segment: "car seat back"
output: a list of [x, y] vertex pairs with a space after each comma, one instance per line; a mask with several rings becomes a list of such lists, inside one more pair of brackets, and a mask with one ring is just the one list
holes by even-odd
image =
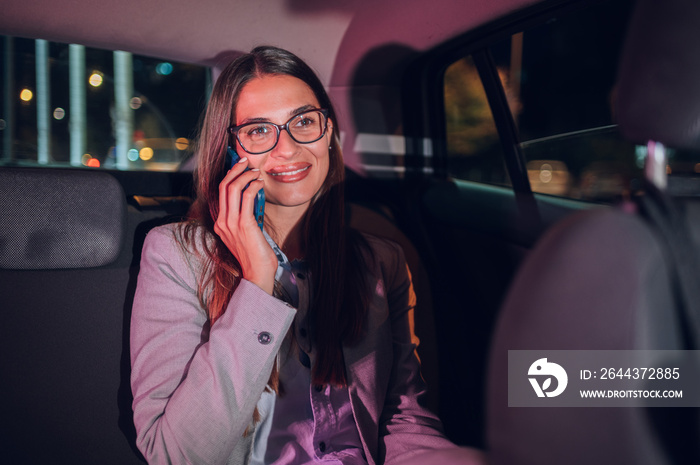
[[0, 439], [3, 457], [8, 463], [109, 463], [118, 464], [143, 463], [128, 438], [134, 437], [130, 403], [128, 347], [124, 339], [129, 322], [125, 302], [135, 282], [133, 275], [126, 199], [120, 184], [108, 173], [84, 170], [1, 168], [0, 173], [0, 196], [3, 200], [3, 210], [0, 214], [0, 293], [2, 313], [0, 328], [0, 415], [3, 424]]
[[[672, 201], [652, 184], [644, 189], [642, 201], [573, 215], [547, 232], [519, 270], [502, 309], [492, 348], [489, 380], [488, 433], [492, 464], [587, 464], [594, 463], [675, 464], [700, 462], [698, 409], [686, 408], [508, 408], [508, 350], [672, 350], [695, 349], [699, 335], [696, 292], [693, 283], [700, 244], [700, 203], [697, 198]], [[694, 70], [698, 70], [700, 51], [700, 3], [686, 0], [640, 0], [630, 25], [617, 85], [617, 114], [623, 135], [636, 142], [660, 141], [671, 147], [696, 147], [700, 141], [700, 104]], [[665, 177], [666, 165], [651, 158], [652, 180], [659, 183], [658, 167]], [[661, 216], [649, 211], [661, 207]]]

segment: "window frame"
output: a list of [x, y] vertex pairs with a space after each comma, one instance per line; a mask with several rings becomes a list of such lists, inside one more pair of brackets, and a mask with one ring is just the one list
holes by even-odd
[[[480, 77], [494, 120], [503, 151], [506, 170], [511, 181], [511, 188], [520, 202], [526, 205], [534, 203], [534, 194], [531, 188], [526, 169], [527, 160], [522, 152], [515, 123], [507, 102], [506, 95], [489, 48], [494, 43], [508, 39], [512, 35], [543, 24], [559, 16], [572, 14], [579, 10], [601, 3], [606, 0], [551, 0], [534, 5], [490, 22], [427, 52], [409, 67], [403, 85], [404, 117], [404, 130], [407, 141], [407, 175], [414, 177], [429, 177], [442, 180], [450, 179], [447, 169], [447, 158], [445, 109], [443, 88], [445, 72], [450, 65], [461, 58], [471, 55]], [[431, 140], [432, 152], [428, 154], [420, 142], [425, 139]], [[426, 174], [424, 168], [427, 164], [433, 174]]]

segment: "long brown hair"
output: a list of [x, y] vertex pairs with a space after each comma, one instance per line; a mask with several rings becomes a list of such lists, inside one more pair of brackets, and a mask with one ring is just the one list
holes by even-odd
[[[195, 173], [196, 199], [190, 211], [190, 217], [181, 240], [190, 251], [196, 242], [204, 243], [205, 266], [201, 274], [197, 292], [212, 325], [221, 316], [240, 281], [241, 269], [238, 261], [214, 232], [213, 226], [219, 214], [219, 185], [226, 173], [225, 162], [226, 149], [231, 141], [227, 130], [236, 120], [235, 110], [240, 93], [248, 82], [264, 75], [290, 75], [303, 81], [311, 88], [321, 107], [327, 109], [334, 128], [329, 153], [329, 169], [326, 179], [312, 201], [302, 221], [301, 245], [309, 268], [312, 293], [309, 311], [309, 321], [317, 355], [312, 371], [312, 383], [319, 384], [347, 385], [342, 348], [344, 344], [352, 344], [362, 335], [369, 296], [367, 287], [365, 258], [369, 256], [368, 246], [361, 235], [345, 224], [344, 169], [338, 124], [333, 106], [322, 84], [310, 67], [292, 53], [275, 47], [262, 46], [235, 60], [224, 69], [214, 86], [198, 141], [198, 163]], [[270, 383], [272, 388], [276, 389], [277, 369], [274, 368]], [[205, 240], [197, 241], [197, 234], [204, 234]]]

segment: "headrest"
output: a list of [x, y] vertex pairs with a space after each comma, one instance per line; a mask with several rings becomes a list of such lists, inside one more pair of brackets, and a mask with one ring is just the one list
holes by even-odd
[[670, 147], [681, 148], [700, 148], [700, 54], [700, 3], [696, 0], [639, 0], [631, 20], [618, 74], [616, 113], [621, 132], [628, 139], [634, 142], [645, 143], [649, 140], [659, 141]]
[[126, 202], [124, 192], [116, 179], [107, 173], [97, 171], [52, 169], [1, 168], [0, 173], [0, 197], [3, 206], [0, 212], [0, 269], [34, 269], [88, 268], [109, 264], [118, 257], [125, 234]]

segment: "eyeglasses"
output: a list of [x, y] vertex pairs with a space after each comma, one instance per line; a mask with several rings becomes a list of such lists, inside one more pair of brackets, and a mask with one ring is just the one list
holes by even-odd
[[294, 141], [301, 144], [308, 144], [320, 140], [325, 134], [327, 130], [328, 110], [324, 109], [314, 109], [296, 115], [281, 126], [270, 122], [254, 122], [230, 127], [229, 132], [236, 137], [241, 147], [248, 153], [254, 155], [265, 153], [273, 149], [277, 145], [282, 130], [286, 130]]

